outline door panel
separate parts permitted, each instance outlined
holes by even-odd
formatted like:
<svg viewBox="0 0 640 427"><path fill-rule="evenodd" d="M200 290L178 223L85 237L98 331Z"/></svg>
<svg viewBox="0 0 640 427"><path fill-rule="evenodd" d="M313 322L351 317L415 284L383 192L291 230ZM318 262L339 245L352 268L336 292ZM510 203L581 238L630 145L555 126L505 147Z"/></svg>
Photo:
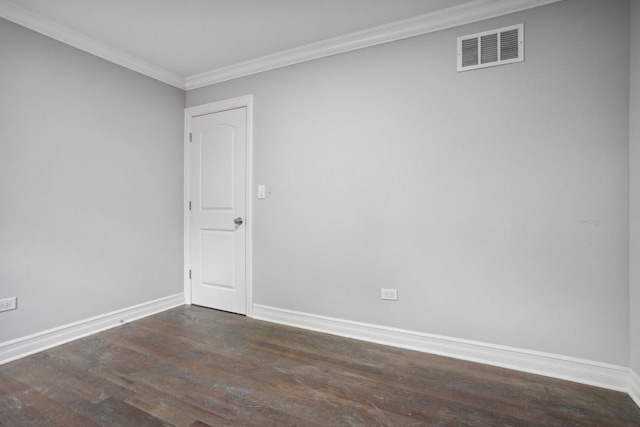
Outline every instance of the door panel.
<svg viewBox="0 0 640 427"><path fill-rule="evenodd" d="M235 289L235 237L234 232L213 230L201 230L201 249L202 259L208 261L202 264L201 273L203 286L209 286L226 289Z"/></svg>
<svg viewBox="0 0 640 427"><path fill-rule="evenodd" d="M190 215L191 267L192 273L191 284L192 302L196 304L246 315L246 235L244 223L238 225L233 221L238 217L244 221L246 213L245 199L246 189L246 155L247 135L246 107L196 117L191 120L192 142L190 148L190 188L191 208Z"/></svg>
<svg viewBox="0 0 640 427"><path fill-rule="evenodd" d="M234 191L235 135L234 128L225 125L221 125L205 130L202 134L200 167L202 172L201 177L201 186L202 210L234 210Z"/></svg>

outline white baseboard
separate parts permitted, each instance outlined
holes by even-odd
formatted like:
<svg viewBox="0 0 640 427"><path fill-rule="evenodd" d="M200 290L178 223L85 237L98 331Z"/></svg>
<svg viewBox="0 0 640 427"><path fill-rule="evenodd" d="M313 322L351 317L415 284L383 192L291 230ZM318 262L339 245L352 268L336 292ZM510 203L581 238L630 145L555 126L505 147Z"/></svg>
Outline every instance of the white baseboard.
<svg viewBox="0 0 640 427"><path fill-rule="evenodd" d="M631 369L629 377L629 387L628 394L640 408L640 375Z"/></svg>
<svg viewBox="0 0 640 427"><path fill-rule="evenodd" d="M327 317L254 304L253 318L361 340L434 354L522 371L629 393L629 369L625 367L558 355L447 337ZM636 397L640 396L640 382L636 382Z"/></svg>
<svg viewBox="0 0 640 427"><path fill-rule="evenodd" d="M339 319L259 305L253 305L253 318L326 333L377 343L527 372L619 391L627 392L640 408L640 375L625 367L563 356L429 334ZM68 342L185 304L185 294L180 293L95 317L6 342L0 344L0 365Z"/></svg>
<svg viewBox="0 0 640 427"><path fill-rule="evenodd" d="M180 306L185 304L185 293L180 293L123 309L77 322L5 342L0 344L0 365L65 343L148 316Z"/></svg>

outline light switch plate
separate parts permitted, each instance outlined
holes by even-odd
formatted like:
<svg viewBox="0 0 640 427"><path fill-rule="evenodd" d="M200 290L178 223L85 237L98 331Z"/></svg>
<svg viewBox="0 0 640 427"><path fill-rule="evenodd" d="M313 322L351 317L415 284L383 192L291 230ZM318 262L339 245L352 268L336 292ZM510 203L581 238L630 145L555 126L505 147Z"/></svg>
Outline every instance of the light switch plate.
<svg viewBox="0 0 640 427"><path fill-rule="evenodd" d="M258 199L262 199L266 198L266 186L264 185L258 185Z"/></svg>

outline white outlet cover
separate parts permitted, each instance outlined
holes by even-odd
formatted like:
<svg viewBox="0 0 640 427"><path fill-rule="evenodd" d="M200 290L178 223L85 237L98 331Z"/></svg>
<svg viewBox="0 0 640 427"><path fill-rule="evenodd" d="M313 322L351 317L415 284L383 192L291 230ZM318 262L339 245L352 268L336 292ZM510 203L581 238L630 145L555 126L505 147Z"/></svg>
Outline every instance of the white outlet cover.
<svg viewBox="0 0 640 427"><path fill-rule="evenodd" d="M0 312L3 311L13 310L17 308L17 298L15 297L10 297L12 298L8 298L0 300Z"/></svg>
<svg viewBox="0 0 640 427"><path fill-rule="evenodd" d="M381 299L386 300L397 300L398 296L397 289L388 289L382 288L381 291Z"/></svg>

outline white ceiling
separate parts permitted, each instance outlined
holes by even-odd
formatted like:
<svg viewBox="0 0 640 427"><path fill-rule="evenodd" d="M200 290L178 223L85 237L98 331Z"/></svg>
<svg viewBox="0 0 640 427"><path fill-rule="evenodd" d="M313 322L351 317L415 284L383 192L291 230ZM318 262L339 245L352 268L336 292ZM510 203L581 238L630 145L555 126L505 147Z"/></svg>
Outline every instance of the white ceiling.
<svg viewBox="0 0 640 427"><path fill-rule="evenodd" d="M136 62L131 68L174 85L185 87L184 81L193 76L223 70L261 58L319 43L399 21L411 20L417 17L439 17L443 11L456 10L469 6L490 8L494 4L515 5L519 10L558 0L204 0L0 0L0 16L124 65Z"/></svg>

